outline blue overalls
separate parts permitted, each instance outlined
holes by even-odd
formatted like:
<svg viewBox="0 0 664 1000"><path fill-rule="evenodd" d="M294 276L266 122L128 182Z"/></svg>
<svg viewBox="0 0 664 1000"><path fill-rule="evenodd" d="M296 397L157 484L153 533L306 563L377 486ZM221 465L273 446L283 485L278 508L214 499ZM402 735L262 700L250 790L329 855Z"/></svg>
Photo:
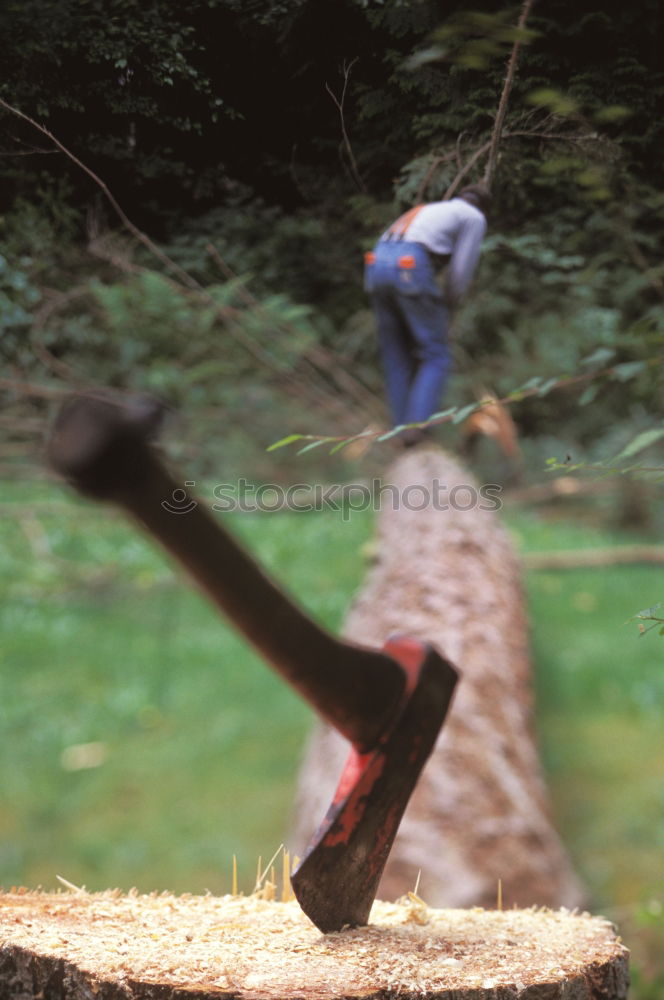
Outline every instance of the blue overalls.
<svg viewBox="0 0 664 1000"><path fill-rule="evenodd" d="M436 282L431 254L423 244L405 241L394 235L382 238L372 252L365 255L365 289L369 293L376 321L390 407L395 425L424 421L438 410L451 368L451 357L447 343L448 312L441 289Z"/></svg>

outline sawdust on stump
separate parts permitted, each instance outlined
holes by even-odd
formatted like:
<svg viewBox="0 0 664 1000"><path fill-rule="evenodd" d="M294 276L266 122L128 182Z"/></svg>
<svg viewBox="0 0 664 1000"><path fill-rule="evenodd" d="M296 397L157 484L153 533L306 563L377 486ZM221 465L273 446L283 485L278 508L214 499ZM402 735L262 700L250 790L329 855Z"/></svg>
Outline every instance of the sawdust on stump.
<svg viewBox="0 0 664 1000"><path fill-rule="evenodd" d="M223 997L251 1000L324 1000L377 997L407 1000L431 996L441 1000L624 1000L628 991L628 954L610 923L601 918L560 910L433 910L416 897L394 903L375 902L369 926L323 936L302 913L298 905L242 896L213 897L123 894L116 890L98 894L43 893L20 890L0 895L0 995L7 1000L65 1000L205 1000Z"/></svg>

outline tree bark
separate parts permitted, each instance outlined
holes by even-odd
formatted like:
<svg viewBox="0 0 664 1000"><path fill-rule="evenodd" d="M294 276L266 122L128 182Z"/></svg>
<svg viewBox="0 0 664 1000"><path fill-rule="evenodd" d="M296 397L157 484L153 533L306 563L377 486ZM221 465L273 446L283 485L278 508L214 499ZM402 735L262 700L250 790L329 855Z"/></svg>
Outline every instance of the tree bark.
<svg viewBox="0 0 664 1000"><path fill-rule="evenodd" d="M494 511L468 473L440 449L429 447L405 453L387 472L378 523L377 560L351 610L344 631L349 639L379 647L390 634L403 633L431 641L459 669L461 677L449 716L404 817L379 888L379 897L393 899L413 889L421 871L421 895L433 906L494 906L499 879L506 906L579 906L586 896L554 827L532 724L533 705L527 622L518 559ZM336 732L321 726L312 734L300 776L291 847L300 853L329 805L348 747Z"/></svg>
<svg viewBox="0 0 664 1000"><path fill-rule="evenodd" d="M253 896L206 897L85 892L48 894L20 891L0 895L0 994L4 1000L214 1000L384 1000L393 996L408 1000L506 1000L625 1000L628 986L628 955L609 922L586 915L538 910L430 910L415 897L399 904L375 903L369 927L323 936L304 916L295 902L273 902Z"/></svg>

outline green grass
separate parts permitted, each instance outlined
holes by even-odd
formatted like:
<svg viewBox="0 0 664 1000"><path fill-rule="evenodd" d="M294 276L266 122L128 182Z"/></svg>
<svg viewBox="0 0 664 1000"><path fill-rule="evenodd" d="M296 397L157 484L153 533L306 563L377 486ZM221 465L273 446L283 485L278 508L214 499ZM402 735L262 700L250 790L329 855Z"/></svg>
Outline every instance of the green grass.
<svg viewBox="0 0 664 1000"><path fill-rule="evenodd" d="M42 507L26 514L20 495L12 498L16 519L3 521L3 605L1 613L0 724L3 752L0 764L0 884L57 885L56 874L94 890L110 885L179 891L228 891L232 856L237 853L243 886L250 890L258 856L270 856L286 834L294 778L304 737L312 717L309 709L237 637L202 597L175 576L162 554L118 517L90 505L63 503L61 490L54 491L55 514ZM321 621L336 629L363 570L359 550L370 530L368 521L272 514L234 516L233 527L277 576L300 593L301 602ZM68 746L103 743L104 762L100 766L72 771L63 767ZM52 552L37 561L25 532Z"/></svg>
<svg viewBox="0 0 664 1000"><path fill-rule="evenodd" d="M204 599L176 576L161 552L118 517L99 507L70 500L59 487L45 485L6 488L0 531L3 565L0 620L0 884L57 887L57 873L92 890L113 886L193 892L230 890L231 855L238 854L242 888L251 890L258 854L268 858L286 835L293 786L302 744L312 717L305 705L241 642ZM635 624L623 624L630 615L664 597L661 569L629 566L597 571L531 572L526 581L531 617L540 740L558 826L592 894L593 906L620 921L637 956L640 1000L655 998L664 936L664 725L664 640L655 633L640 638ZM347 523L334 510L323 513L224 515L232 528L314 616L335 630L365 572L363 548L372 534L371 515L355 513ZM632 541L588 526L546 521L528 513L507 510L507 524L522 550L565 549ZM71 746L101 744L92 767L71 770Z"/></svg>
<svg viewBox="0 0 664 1000"><path fill-rule="evenodd" d="M527 573L526 588L530 612L537 706L538 737L552 795L556 824L591 895L592 906L618 922L634 956L635 1000L660 1000L664 994L664 730L664 639L654 632L640 637L636 623L625 623L632 615L664 598L664 575L661 568L643 565L590 570L542 571ZM634 542L634 538L580 524L544 521L530 514L509 515L508 523L521 551L572 550Z"/></svg>
<svg viewBox="0 0 664 1000"><path fill-rule="evenodd" d="M531 617L540 740L561 823L597 900L603 904L625 904L655 888L663 894L661 854L664 847L664 745L661 716L664 703L664 641L654 633L640 637L636 624L625 620L663 595L662 570L649 566L615 566L600 570L539 571L528 574L526 582ZM513 532L521 548L529 551L584 548L634 540L573 525L550 524L522 514Z"/></svg>

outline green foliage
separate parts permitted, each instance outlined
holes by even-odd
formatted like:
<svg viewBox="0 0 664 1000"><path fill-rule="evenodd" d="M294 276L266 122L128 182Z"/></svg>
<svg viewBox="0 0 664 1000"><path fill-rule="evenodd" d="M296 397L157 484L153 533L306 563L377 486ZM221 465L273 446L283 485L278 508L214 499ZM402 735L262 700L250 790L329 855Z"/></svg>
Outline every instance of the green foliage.
<svg viewBox="0 0 664 1000"><path fill-rule="evenodd" d="M4 350L27 378L46 373L33 348L43 344L58 363L89 379L156 390L183 408L242 407L242 426L266 429L265 444L293 429L312 434L304 449L329 436L333 448L369 423L366 412L347 407L350 426L334 426L338 418L304 409L274 420L285 378L307 380L311 356L321 347L339 370L317 368L330 393L339 392L339 376L351 375L370 394L383 395L372 321L361 286L361 255L401 206L443 194L464 164L488 142L518 12L494 3L480 5L423 3L292 0L248 5L232 0L197 1L178 11L163 0L130 15L127 0L107 4L66 0L54 22L51 0L35 0L0 11L6 36L18 39L1 93L45 123L103 178L128 212L204 289L199 295L176 289L162 271L130 273L135 266L155 270L154 259L125 245L119 270L108 255L102 264L85 256L84 216L90 211L101 231L116 223L90 179L61 154L45 156L49 142L28 126L4 114L5 146L24 155L0 160L5 196L19 195L2 221ZM473 293L455 321L455 374L447 400L455 421L486 389L519 403L512 409L524 437L547 437L554 425L562 447L586 463L616 452L660 417L659 371L644 363L661 349L664 201L656 189L662 72L651 43L661 16L647 0L608 18L561 0L552 8L535 8L523 43L498 166L490 233ZM535 377L544 385L572 373L597 350L609 351L613 378L582 387L561 423L559 393L520 391ZM325 86L344 98L343 120L365 190L345 171L339 111ZM484 162L480 155L468 179L480 176Z"/></svg>
<svg viewBox="0 0 664 1000"><path fill-rule="evenodd" d="M328 241L322 221L302 212L290 213L275 205L267 205L247 188L239 186L223 204L183 223L178 219L174 220L173 232L166 237L165 247L170 256L193 275L206 283L218 281L221 276L208 248L212 246L235 273L251 277L252 289L259 297L280 290L297 300L307 302L315 300L316 279L315 272L316 265L323 269ZM308 266L303 268L303 259Z"/></svg>
<svg viewBox="0 0 664 1000"><path fill-rule="evenodd" d="M83 129L86 148L114 162L121 171L123 162L143 178L183 174L183 164L171 156L158 156L160 127L178 133L202 135L205 127L216 124L221 116L233 116L234 112L220 94L214 93L211 78L202 63L203 49L195 26L209 6L201 0L189 5L185 17L164 0L139 7L127 0L104 2L73 0L31 0L22 4L5 4L0 11L0 32L15 41L7 54L5 80L0 86L0 95L54 127L65 138ZM194 182L190 165L185 172L189 185ZM29 134L20 130L20 138L29 145Z"/></svg>
<svg viewBox="0 0 664 1000"><path fill-rule="evenodd" d="M4 256L0 256L0 335L5 356L15 353L19 342L31 324L31 309L42 299L38 288L31 283L30 278L25 269L11 266ZM17 262L25 268L30 263L24 260ZM13 351L9 344L12 339L15 343Z"/></svg>
<svg viewBox="0 0 664 1000"><path fill-rule="evenodd" d="M443 60L453 65L472 70L484 70L497 59L507 59L515 42L526 44L537 38L537 33L527 28L519 29L515 24L514 8L507 8L495 13L461 10L451 14L444 25L432 32L432 45L415 53L406 63L408 69L417 69L430 62Z"/></svg>
<svg viewBox="0 0 664 1000"><path fill-rule="evenodd" d="M659 613L662 606L661 601L651 607L640 611L629 619L628 622L638 622L639 634L643 635L655 628L659 628L659 634L664 636L664 617ZM647 627L642 623L645 621L654 623Z"/></svg>
<svg viewBox="0 0 664 1000"><path fill-rule="evenodd" d="M386 429L347 387L350 379L370 398L383 392L371 315L361 285L361 255L400 209L419 199L440 197L475 156L466 180L480 178L519 10L494 2L379 0L196 0L180 6L161 0L140 7L127 0L25 0L0 7L6 61L0 96L44 124L102 179L128 213L201 287L182 288L163 264L113 231L119 223L91 178L28 124L3 111L0 117L0 353L10 375L51 389L89 382L156 391L186 414L190 469L227 479L250 468L281 479L307 471L329 482L353 441L381 440L375 461L383 463L396 429ZM239 844L199 835L222 800L253 852L267 853L260 816L285 817L283 800L304 718L280 690L254 687L254 667L191 596L178 594L157 560L105 518L73 542L58 519L48 518L45 537L52 555L26 562L24 537L13 529L7 541L6 663L13 679L0 708L0 723L9 727L5 783L16 811L1 863L48 885L59 844L73 843L78 860L64 875L107 885L109 872L183 889L224 886L218 869ZM529 476L551 469L639 474L639 466L661 466L662 375L664 198L660 190L664 80L661 60L662 6L642 0L608 13L557 0L534 6L505 123L488 238L474 290L454 321L455 374L439 415L455 445L464 422L490 393L505 398L518 425ZM597 898L637 907L635 926L661 943L661 902L646 893L656 856L642 845L657 826L655 786L623 802L628 744L635 759L650 759L662 701L662 665L629 629L615 631L632 607L652 602L654 571L621 568L610 574L538 574L530 579L544 744L563 830L578 846ZM293 581L315 613L336 628L362 537L342 547L337 524L297 523L303 563L292 545L292 525L272 531L252 518L237 525L268 562L293 565ZM92 740L108 743L111 755L98 784L57 764L66 745ZM269 759L255 751L234 702L270 704ZM520 515L516 528L532 547L581 546L591 534L586 524L552 536ZM9 393L3 419L46 413L44 401ZM163 813L190 818L172 827L181 849L149 831ZM350 173L339 110L328 91L344 96L343 119L361 182ZM639 1000L661 995L645 963L636 977ZM211 727L199 722L216 689L223 705ZM610 827L617 890L601 864ZM193 772L201 779L198 806L182 811ZM656 606L634 616L644 630L662 625ZM161 800L153 776L182 769ZM311 579L311 548L326 562L320 582ZM634 899L635 869L644 885L642 903ZM220 777L219 762L233 759L232 773ZM192 665L183 685L177 657ZM268 775L270 788L256 796L256 782ZM640 851L624 858L636 830ZM39 667L39 649L48 649L48 670Z"/></svg>

